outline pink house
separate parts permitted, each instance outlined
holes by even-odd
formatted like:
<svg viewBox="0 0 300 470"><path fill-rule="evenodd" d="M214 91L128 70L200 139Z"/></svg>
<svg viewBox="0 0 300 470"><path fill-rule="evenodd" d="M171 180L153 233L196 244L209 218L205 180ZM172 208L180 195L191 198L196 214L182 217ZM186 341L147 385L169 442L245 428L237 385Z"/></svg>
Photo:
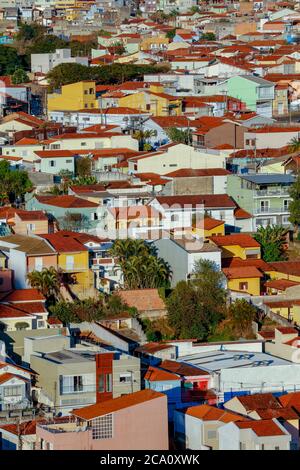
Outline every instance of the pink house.
<svg viewBox="0 0 300 470"><path fill-rule="evenodd" d="M168 425L167 396L149 389L140 391L79 409L73 410L69 423L57 424L38 425L36 431L37 438L36 449L55 450L168 450Z"/></svg>

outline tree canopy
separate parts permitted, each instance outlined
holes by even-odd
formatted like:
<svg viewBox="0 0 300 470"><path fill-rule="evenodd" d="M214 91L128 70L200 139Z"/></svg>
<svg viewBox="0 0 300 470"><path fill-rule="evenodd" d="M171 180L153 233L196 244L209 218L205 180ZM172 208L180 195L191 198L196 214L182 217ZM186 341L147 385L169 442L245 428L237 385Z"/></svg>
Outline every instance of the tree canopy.
<svg viewBox="0 0 300 470"><path fill-rule="evenodd" d="M60 64L49 72L47 77L51 89L57 89L64 85L74 83L83 80L93 80L100 84L115 84L122 83L129 80L142 80L144 75L144 74L155 73L161 73L169 70L169 67L161 65L145 65L123 64L114 63L116 64L91 67L89 67L79 64Z"/></svg>
<svg viewBox="0 0 300 470"><path fill-rule="evenodd" d="M219 322L224 318L226 307L226 291L224 287L224 277L222 273L215 264L208 260L200 260L195 263L193 279L187 282L183 281L179 282L167 299L168 318L170 326L174 328L176 337L180 339L189 338L196 338L200 340L206 340L215 330Z"/></svg>
<svg viewBox="0 0 300 470"><path fill-rule="evenodd" d="M298 235L300 223L300 174L298 174L296 179L290 189L290 196L292 199L289 205L289 210L290 214L289 221L294 225L297 235Z"/></svg>
<svg viewBox="0 0 300 470"><path fill-rule="evenodd" d="M13 203L18 198L22 198L27 191L32 188L32 184L30 180L26 171L20 170L12 170L8 161L2 160L0 163L0 192L2 196L1 199L3 204L6 199Z"/></svg>
<svg viewBox="0 0 300 470"><path fill-rule="evenodd" d="M281 261L286 259L286 239L288 230L281 226L273 225L267 225L266 227L260 226L257 230L257 232L253 235L256 241L260 244L261 248L261 255L264 261L268 262L272 262Z"/></svg>
<svg viewBox="0 0 300 470"><path fill-rule="evenodd" d="M123 273L124 283L124 289L131 289L156 288L168 286L171 273L169 266L164 260L158 257L152 247L142 240L127 239L125 240L116 240L113 245L110 251L112 256L118 257L118 264Z"/></svg>

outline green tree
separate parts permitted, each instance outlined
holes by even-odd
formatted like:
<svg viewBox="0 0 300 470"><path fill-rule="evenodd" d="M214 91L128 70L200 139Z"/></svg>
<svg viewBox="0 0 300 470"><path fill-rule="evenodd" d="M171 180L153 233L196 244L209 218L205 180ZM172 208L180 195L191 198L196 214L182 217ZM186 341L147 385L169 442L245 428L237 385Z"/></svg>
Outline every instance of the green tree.
<svg viewBox="0 0 300 470"><path fill-rule="evenodd" d="M300 217L300 174L298 174L293 184L290 189L289 193L292 200L291 201L289 205L289 209L290 215L289 220L294 226L296 237L300 236L299 235Z"/></svg>
<svg viewBox="0 0 300 470"><path fill-rule="evenodd" d="M139 142L139 150L143 151L144 150L149 150L149 145L151 150L151 148L152 148L150 143L149 140L157 135L157 131L149 129L150 130L138 130L133 133L133 137L136 138Z"/></svg>
<svg viewBox="0 0 300 470"><path fill-rule="evenodd" d="M224 277L222 273L215 264L208 260L199 260L195 264L192 280L188 282L184 281L180 281L167 299L168 318L170 325L174 328L176 337L181 339L194 337L200 340L206 340L210 335L214 333L218 324L224 317L226 309L226 291L224 288Z"/></svg>
<svg viewBox="0 0 300 470"><path fill-rule="evenodd" d="M299 151L300 149L300 139L299 139L296 137L293 137L289 143L289 150L291 153L295 153Z"/></svg>
<svg viewBox="0 0 300 470"><path fill-rule="evenodd" d="M22 68L17 68L11 77L12 82L15 86L16 85L24 83L28 83L30 80L27 74Z"/></svg>
<svg viewBox="0 0 300 470"><path fill-rule="evenodd" d="M76 176L81 178L84 177L90 177L91 175L91 159L88 157L77 157L75 161L75 170Z"/></svg>
<svg viewBox="0 0 300 470"><path fill-rule="evenodd" d="M117 63L109 65L90 67L75 63L71 64L61 64L51 70L47 76L49 83L49 90L59 89L63 85L73 83L84 80L93 80L100 84L118 84L130 80L143 80L144 74L157 73L163 73L169 71L169 66L164 64L152 65L119 64Z"/></svg>
<svg viewBox="0 0 300 470"><path fill-rule="evenodd" d="M73 231L78 232L88 230L90 227L90 220L85 214L66 211L65 215L62 217L58 219L60 229L63 230Z"/></svg>
<svg viewBox="0 0 300 470"><path fill-rule="evenodd" d="M62 273L53 267L48 268L44 268L40 271L35 270L27 274L27 278L29 283L31 287L37 289L46 299L51 300L56 300L60 298L60 288L62 281Z"/></svg>
<svg viewBox="0 0 300 470"><path fill-rule="evenodd" d="M110 251L111 255L118 258L118 267L122 270L124 282L124 288L127 289L153 288L166 287L169 285L169 280L171 276L170 266L162 259L157 257L152 247L148 245L142 240L126 239L128 240L116 240Z"/></svg>
<svg viewBox="0 0 300 470"><path fill-rule="evenodd" d="M172 142L181 143L188 145L192 145L192 133L191 129L187 129L183 130L180 129L175 127L171 127L166 130L166 132L169 138Z"/></svg>
<svg viewBox="0 0 300 470"><path fill-rule="evenodd" d="M204 40L211 41L215 41L216 39L216 37L214 33L210 32L202 34L201 39Z"/></svg>
<svg viewBox="0 0 300 470"><path fill-rule="evenodd" d="M260 226L257 230L257 232L253 235L255 240L259 243L261 247L262 257L264 261L269 262L274 262L284 260L286 259L285 248L287 237L288 230L281 226L273 225L267 225L266 227Z"/></svg>
<svg viewBox="0 0 300 470"><path fill-rule="evenodd" d="M173 39L176 34L176 28L174 28L170 30L166 33L166 37L170 39Z"/></svg>
<svg viewBox="0 0 300 470"><path fill-rule="evenodd" d="M22 198L27 191L32 188L32 184L30 180L26 171L20 170L11 170L10 166L8 161L2 160L0 163L0 194L7 196L12 204L18 198Z"/></svg>
<svg viewBox="0 0 300 470"><path fill-rule="evenodd" d="M256 320L256 308L244 299L236 299L230 306L228 310L227 318L228 318L231 331L232 331L237 339L240 337L247 337L253 335L252 327L252 323Z"/></svg>
<svg viewBox="0 0 300 470"><path fill-rule="evenodd" d="M22 55L18 54L17 50L13 47L9 46L0 45L0 74L3 75L12 75L15 71L18 68L22 68L24 64L24 59Z"/></svg>

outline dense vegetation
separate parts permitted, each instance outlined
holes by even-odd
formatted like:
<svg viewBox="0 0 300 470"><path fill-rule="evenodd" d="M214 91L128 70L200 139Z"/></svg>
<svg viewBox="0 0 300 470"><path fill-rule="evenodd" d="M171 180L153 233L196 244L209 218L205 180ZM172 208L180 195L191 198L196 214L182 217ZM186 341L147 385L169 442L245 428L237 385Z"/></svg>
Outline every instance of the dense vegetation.
<svg viewBox="0 0 300 470"><path fill-rule="evenodd" d="M30 180L26 171L20 170L12 170L8 161L2 160L0 163L0 204L2 205L8 202L14 203L18 198L22 198L27 191L32 188L32 184Z"/></svg>
<svg viewBox="0 0 300 470"><path fill-rule="evenodd" d="M199 260L195 264L193 279L188 282L182 281L178 283L167 300L168 316L169 323L174 329L176 338L182 339L187 338L196 338L200 340L206 340L210 335L214 333L219 322L225 318L226 306L226 299L227 295L224 287L225 279L223 274L214 263L208 260Z"/></svg>
<svg viewBox="0 0 300 470"><path fill-rule="evenodd" d="M110 251L111 255L118 258L118 264L122 271L124 279L124 288L129 289L152 288L167 287L171 276L171 272L169 267L165 261L157 256L152 246L141 240L125 239L127 240L115 240L115 241Z"/></svg>
<svg viewBox="0 0 300 470"><path fill-rule="evenodd" d="M130 80L142 80L144 75L144 74L157 73L162 73L169 70L169 66L159 65L145 65L123 64L113 63L115 64L108 65L89 67L79 64L61 64L59 65L49 72L48 76L50 89L58 89L63 85L75 83L81 80L92 80L97 82L97 84L118 84Z"/></svg>
<svg viewBox="0 0 300 470"><path fill-rule="evenodd" d="M257 232L253 235L256 241L260 244L261 248L261 255L263 260L267 262L271 262L282 261L287 259L286 250L286 242L288 230L281 226L273 225L267 225L266 227L260 226L257 230Z"/></svg>

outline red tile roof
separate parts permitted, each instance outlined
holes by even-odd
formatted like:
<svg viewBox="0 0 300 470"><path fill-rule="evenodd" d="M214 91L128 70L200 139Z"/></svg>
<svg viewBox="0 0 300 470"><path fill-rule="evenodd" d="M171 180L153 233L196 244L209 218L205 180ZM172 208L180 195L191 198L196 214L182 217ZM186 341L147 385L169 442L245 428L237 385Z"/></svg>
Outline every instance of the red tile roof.
<svg viewBox="0 0 300 470"><path fill-rule="evenodd" d="M157 201L161 204L172 206L174 204L184 207L185 205L190 206L202 205L203 204L205 208L230 208L235 209L236 205L232 199L226 194L215 194L213 195L193 195L159 196L156 197Z"/></svg>
<svg viewBox="0 0 300 470"><path fill-rule="evenodd" d="M74 409L72 412L73 415L85 420L91 420L96 418L102 416L112 413L134 406L159 398L166 397L164 394L148 389L147 390L143 390L126 395L113 399L78 409Z"/></svg>
<svg viewBox="0 0 300 470"><path fill-rule="evenodd" d="M290 393L283 395L281 395L278 399L284 408L285 407L295 406L299 407L300 405L300 392L292 392L294 393Z"/></svg>
<svg viewBox="0 0 300 470"><path fill-rule="evenodd" d="M221 225L223 225L226 223L223 221L219 220L206 216L208 217L204 217L203 221L203 225L205 230L210 230Z"/></svg>
<svg viewBox="0 0 300 470"><path fill-rule="evenodd" d="M300 262L298 261L284 261L280 262L275 262L269 263L270 271L274 271L282 273L291 275L300 276Z"/></svg>
<svg viewBox="0 0 300 470"><path fill-rule="evenodd" d="M34 221L41 220L39 221L45 220L43 221L48 221L48 218L44 212L42 211L37 210L37 211L17 210L16 213L19 218L23 221Z"/></svg>
<svg viewBox="0 0 300 470"><path fill-rule="evenodd" d="M1 297L1 301L10 302L25 302L29 301L32 302L40 301L44 301L46 300L44 296L36 289L35 289L29 288L31 289L20 289L14 290L5 295Z"/></svg>
<svg viewBox="0 0 300 470"><path fill-rule="evenodd" d="M237 245L244 248L252 247L259 248L260 244L251 236L246 234L229 234L231 235L213 236L209 238L213 241L213 242L219 246L230 246Z"/></svg>
<svg viewBox="0 0 300 470"><path fill-rule="evenodd" d="M88 248L83 245L82 242L78 241L76 234L71 232L59 231L59 232L48 234L38 235L43 239L47 240L58 253L65 252L79 252L88 251Z"/></svg>
<svg viewBox="0 0 300 470"><path fill-rule="evenodd" d="M173 171L164 176L176 178L181 177L189 177L220 176L226 176L230 174L231 174L228 170L221 168L199 169L194 169L184 168L186 169L181 169Z"/></svg>
<svg viewBox="0 0 300 470"><path fill-rule="evenodd" d="M242 404L246 411L253 411L259 409L277 408L282 408L282 406L278 400L270 393L256 393L258 394L245 395L239 396L235 398Z"/></svg>
<svg viewBox="0 0 300 470"><path fill-rule="evenodd" d="M188 407L184 414L200 419L204 421L220 421L224 423L234 422L239 421L248 421L248 418L244 417L233 412L222 409L216 408L216 407L204 404L205 405L199 405L193 406L189 408Z"/></svg>
<svg viewBox="0 0 300 470"><path fill-rule="evenodd" d="M189 377L190 376L210 376L209 372L203 370L197 367L195 367L191 365L180 362L169 360L165 360L160 363L160 368L168 371L172 372L181 376Z"/></svg>
<svg viewBox="0 0 300 470"><path fill-rule="evenodd" d="M181 377L177 375L160 369L159 368L150 366L147 371L145 375L144 379L150 381L150 382L159 381L179 381Z"/></svg>
<svg viewBox="0 0 300 470"><path fill-rule="evenodd" d="M92 202L84 199L69 195L53 196L43 196L35 195L36 199L42 204L58 207L67 208L87 208L98 207L98 204Z"/></svg>
<svg viewBox="0 0 300 470"><path fill-rule="evenodd" d="M247 266L249 267L241 267L223 268L222 270L225 275L229 280L232 279L253 278L261 278L264 276L263 275L256 267L252 266Z"/></svg>
<svg viewBox="0 0 300 470"><path fill-rule="evenodd" d="M2 384L12 379L17 379L15 378L22 380L22 381L26 381L27 380L22 377L14 374L9 373L5 373L1 375L0 376L0 384Z"/></svg>
<svg viewBox="0 0 300 470"><path fill-rule="evenodd" d="M297 286L295 285L300 285L300 282L293 281L286 279L273 279L275 280L270 280L265 283L265 286L270 288L284 291L285 290L290 287Z"/></svg>
<svg viewBox="0 0 300 470"><path fill-rule="evenodd" d="M15 145L38 145L40 143L39 140L32 138L28 138L24 137L15 143Z"/></svg>
<svg viewBox="0 0 300 470"><path fill-rule="evenodd" d="M165 310L166 308L165 304L163 300L159 294L158 289L138 289L134 290L122 290L118 291L118 294L125 303L130 307L135 307L139 311Z"/></svg>
<svg viewBox="0 0 300 470"><path fill-rule="evenodd" d="M252 430L256 435L260 437L267 436L275 436L286 435L282 429L272 420L260 420L256 421L240 421L235 423L238 428L243 429L252 429Z"/></svg>

